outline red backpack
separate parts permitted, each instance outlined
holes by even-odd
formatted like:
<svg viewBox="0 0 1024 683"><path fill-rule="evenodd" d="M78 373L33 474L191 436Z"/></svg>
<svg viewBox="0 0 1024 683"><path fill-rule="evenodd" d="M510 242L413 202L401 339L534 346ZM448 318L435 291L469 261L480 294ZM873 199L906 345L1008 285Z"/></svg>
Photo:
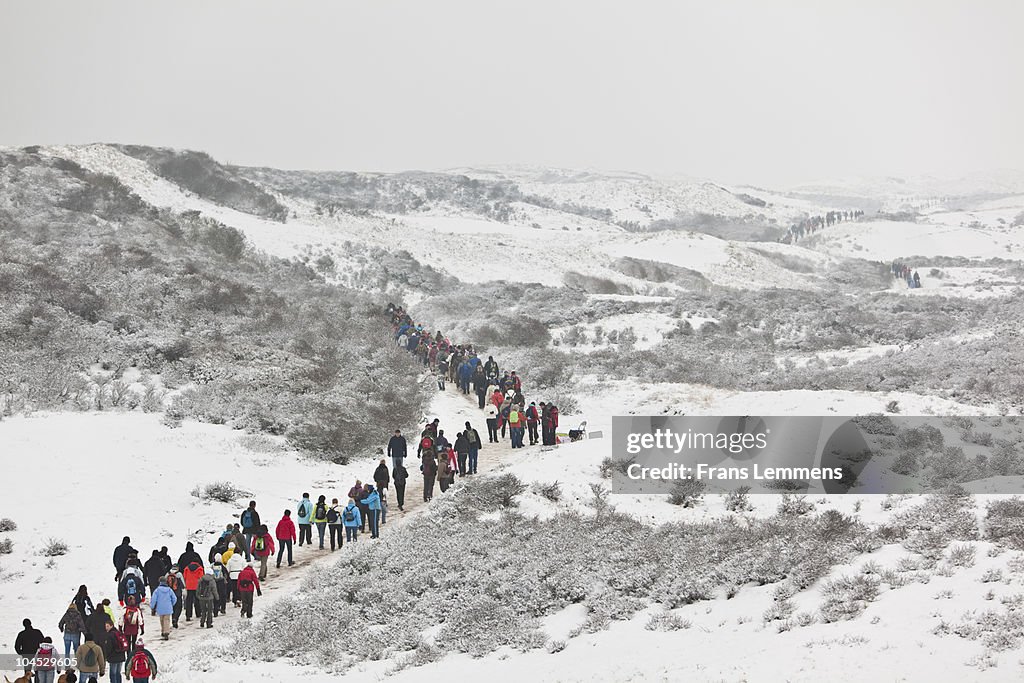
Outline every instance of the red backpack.
<svg viewBox="0 0 1024 683"><path fill-rule="evenodd" d="M428 450L432 448L433 444L432 439L428 436L424 436L421 441L420 445L422 450Z"/></svg>
<svg viewBox="0 0 1024 683"><path fill-rule="evenodd" d="M114 642L118 652L127 652L129 648L128 640L122 631L118 629L114 629L112 632L114 636Z"/></svg>
<svg viewBox="0 0 1024 683"><path fill-rule="evenodd" d="M132 658L131 662L129 675L134 679L147 678L151 677L152 671L149 659L145 652L135 652Z"/></svg>

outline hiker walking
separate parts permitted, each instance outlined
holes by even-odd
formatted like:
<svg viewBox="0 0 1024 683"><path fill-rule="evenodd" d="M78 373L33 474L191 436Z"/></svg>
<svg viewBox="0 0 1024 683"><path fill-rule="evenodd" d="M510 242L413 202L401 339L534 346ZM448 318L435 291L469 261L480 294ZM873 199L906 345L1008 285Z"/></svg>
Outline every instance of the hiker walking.
<svg viewBox="0 0 1024 683"><path fill-rule="evenodd" d="M157 588L152 594L150 603L151 615L159 618L162 640L168 640L172 625L172 619L174 612L174 608L178 601L178 597L168 584L168 578L165 577L161 579Z"/></svg>
<svg viewBox="0 0 1024 683"><path fill-rule="evenodd" d="M301 547L305 543L312 544L312 530L311 519L313 512L313 506L309 493L303 493L302 497L297 506L297 521L299 529L298 546Z"/></svg>
<svg viewBox="0 0 1024 683"><path fill-rule="evenodd" d="M115 581L120 582L125 567L131 554L137 554L137 552L130 544L130 537L124 536L121 544L116 547L113 552L113 562L116 572Z"/></svg>
<svg viewBox="0 0 1024 683"><path fill-rule="evenodd" d="M432 449L424 452L421 465L421 469L424 481L423 490L423 498L424 502L429 502L432 498L435 480L438 473L438 463L435 457Z"/></svg>
<svg viewBox="0 0 1024 683"><path fill-rule="evenodd" d="M107 638L104 653L109 669L109 675L111 683L122 683L123 679L122 673L127 674L127 657L132 648L132 644L127 636L119 629L112 624L106 624L106 630Z"/></svg>
<svg viewBox="0 0 1024 683"><path fill-rule="evenodd" d="M203 565L200 561L192 560L184 569L182 573L184 578L186 595L185 600L185 606L186 622L191 621L193 610L198 618L202 616L202 606L199 604L197 594L199 581L206 572Z"/></svg>
<svg viewBox="0 0 1024 683"><path fill-rule="evenodd" d="M145 648L142 639L136 642L136 646L129 661L128 673L134 683L149 683L150 680L156 678L158 673L157 663L153 654Z"/></svg>
<svg viewBox="0 0 1024 683"><path fill-rule="evenodd" d="M74 603L83 619L87 617L93 612L95 608L88 592L87 586L83 584L79 588L73 600Z"/></svg>
<svg viewBox="0 0 1024 683"><path fill-rule="evenodd" d="M211 563L211 572L216 583L218 594L215 603L214 616L226 614L226 603L229 590L228 587L228 572L222 560L222 555L218 553Z"/></svg>
<svg viewBox="0 0 1024 683"><path fill-rule="evenodd" d="M469 456L469 443L465 432L459 432L453 447L457 457L458 473L460 477L464 476L467 472L467 463Z"/></svg>
<svg viewBox="0 0 1024 683"><path fill-rule="evenodd" d="M257 530L252 542L251 553L253 558L260 563L259 576L260 580L265 580L268 572L268 561L275 551L273 539L266 525L261 524Z"/></svg>
<svg viewBox="0 0 1024 683"><path fill-rule="evenodd" d="M466 474L477 474L477 468L479 450L482 446L479 434L471 425L468 421L464 423L467 430L463 433L468 445L468 469L460 464L460 471Z"/></svg>
<svg viewBox="0 0 1024 683"><path fill-rule="evenodd" d="M539 416L536 404L532 401L529 406L525 411L526 423L528 431L529 441L529 445L536 445L538 441L538 424L540 416Z"/></svg>
<svg viewBox="0 0 1024 683"><path fill-rule="evenodd" d="M53 646L51 637L45 636L33 656L31 664L28 668L35 673L35 679L36 683L54 683L56 675L57 661L57 649Z"/></svg>
<svg viewBox="0 0 1024 683"><path fill-rule="evenodd" d="M146 562L143 567L144 579L151 593L158 587L160 578L166 574L163 560L158 550L154 549L151 556Z"/></svg>
<svg viewBox="0 0 1024 683"><path fill-rule="evenodd" d="M287 548L288 567L293 565L293 543L296 538L296 528L294 523L291 518L291 511L286 509L276 527L275 532L278 542L278 550L276 566L280 569L283 556Z"/></svg>
<svg viewBox="0 0 1024 683"><path fill-rule="evenodd" d="M64 659L70 659L71 653L76 650L80 646L82 636L85 630L85 623L82 615L76 603L72 602L68 607L64 615L58 623L58 628L62 631L64 646Z"/></svg>
<svg viewBox="0 0 1024 683"><path fill-rule="evenodd" d="M400 464L392 469L392 479L394 486L396 499L399 511L404 511L404 503L406 483L408 478L408 472L403 464Z"/></svg>
<svg viewBox="0 0 1024 683"><path fill-rule="evenodd" d="M373 476L374 482L378 491L388 488L390 481L390 474L385 459L381 459L378 466L375 470Z"/></svg>
<svg viewBox="0 0 1024 683"><path fill-rule="evenodd" d="M238 608L241 603L241 599L238 586L238 578L247 563L241 552L235 552L230 558L227 563L228 575L228 585L233 597L233 605Z"/></svg>
<svg viewBox="0 0 1024 683"><path fill-rule="evenodd" d="M40 630L33 627L30 619L27 618L22 621L24 629L17 635L14 646L15 653L21 657L27 660L34 657L43 641L44 636ZM25 673L31 672L31 664L25 667Z"/></svg>
<svg viewBox="0 0 1024 683"><path fill-rule="evenodd" d="M498 443L498 433L497 429L498 419L498 410L492 401L485 406L485 415L489 438L489 443Z"/></svg>
<svg viewBox="0 0 1024 683"><path fill-rule="evenodd" d="M184 607L184 579L177 565L173 565L166 578L166 584L173 594L175 599L172 603L172 612L171 619L173 628L178 628L180 617Z"/></svg>
<svg viewBox="0 0 1024 683"><path fill-rule="evenodd" d="M391 458L394 467L400 466L407 455L407 444L406 440L399 429L396 429L393 436L390 439L387 446L387 457Z"/></svg>
<svg viewBox="0 0 1024 683"><path fill-rule="evenodd" d="M197 589L197 597L201 606L202 611L200 619L200 628L204 627L209 628L213 628L213 617L215 609L215 604L219 599L219 592L217 581L214 577L213 573L213 566L211 563L210 572L206 572L200 579ZM263 567L265 568L265 557L264 555Z"/></svg>
<svg viewBox="0 0 1024 683"><path fill-rule="evenodd" d="M262 596L259 579L252 565L252 562L248 562L243 570L240 572L238 580L238 587L241 597L241 615L251 619L252 615L254 596L254 592L258 595Z"/></svg>
<svg viewBox="0 0 1024 683"><path fill-rule="evenodd" d="M436 477L441 493L445 493L449 486L449 479L452 473L450 465L450 461L447 455L447 448L438 452Z"/></svg>
<svg viewBox="0 0 1024 683"><path fill-rule="evenodd" d="M483 409L485 405L486 395L488 384L485 372L482 365L478 364L475 369L472 379L474 389L477 395L479 408Z"/></svg>
<svg viewBox="0 0 1024 683"><path fill-rule="evenodd" d="M133 602L126 606L125 611L120 620L120 630L127 639L130 646L133 647L138 637L144 634L144 621L140 606ZM106 633L109 638L111 624L107 624ZM106 647L109 652L109 640Z"/></svg>
<svg viewBox="0 0 1024 683"><path fill-rule="evenodd" d="M342 521L342 509L337 498L333 498L331 505L328 509L327 516L331 550L333 552L336 548L340 549L343 545L343 537L342 532L343 528Z"/></svg>
<svg viewBox="0 0 1024 683"><path fill-rule="evenodd" d="M248 506L240 516L240 522L243 534L245 538L245 552L247 561L251 559L251 552L250 548L253 539L261 525L260 515L256 510L256 501L250 501Z"/></svg>
<svg viewBox="0 0 1024 683"><path fill-rule="evenodd" d="M344 509L342 515L343 522L346 532L346 540L350 543L356 542L358 537L358 532L362 523L361 514L354 499L350 497L348 503Z"/></svg>
<svg viewBox="0 0 1024 683"><path fill-rule="evenodd" d="M106 663L103 648L96 641L92 633L85 633L85 641L76 651L77 668L80 675L78 680L82 682L91 681L96 682L100 676L105 675ZM102 641L106 641L106 629L104 628Z"/></svg>
<svg viewBox="0 0 1024 683"><path fill-rule="evenodd" d="M315 525L318 533L319 549L324 551L325 545L325 541L327 522L327 507L325 495L320 495L314 506L314 510L311 519Z"/></svg>
<svg viewBox="0 0 1024 683"><path fill-rule="evenodd" d="M439 390L444 391L447 378L449 364L446 359L439 359L437 366L437 382Z"/></svg>
<svg viewBox="0 0 1024 683"><path fill-rule="evenodd" d="M371 539L375 539L379 538L379 530L382 507L380 494L372 485L366 484L367 493L364 499L364 502L368 511Z"/></svg>

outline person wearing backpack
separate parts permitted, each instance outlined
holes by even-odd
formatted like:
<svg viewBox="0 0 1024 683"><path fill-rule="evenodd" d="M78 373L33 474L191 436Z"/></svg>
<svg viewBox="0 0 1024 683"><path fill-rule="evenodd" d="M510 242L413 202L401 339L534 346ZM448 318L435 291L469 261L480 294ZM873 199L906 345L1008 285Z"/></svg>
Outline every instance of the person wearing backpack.
<svg viewBox="0 0 1024 683"><path fill-rule="evenodd" d="M299 529L298 546L301 547L305 543L312 544L312 532L311 519L313 512L313 505L310 499L310 493L303 493L302 497L297 506L297 520Z"/></svg>
<svg viewBox="0 0 1024 683"><path fill-rule="evenodd" d="M151 556L146 562L143 567L144 579L151 593L159 586L159 579L166 574L163 561L158 550L154 549Z"/></svg>
<svg viewBox="0 0 1024 683"><path fill-rule="evenodd" d="M330 539L331 551L335 551L336 548L339 549L343 546L342 523L342 511L338 499L334 498L327 512L327 519Z"/></svg>
<svg viewBox="0 0 1024 683"><path fill-rule="evenodd" d="M539 416L535 402L531 402L529 406L525 411L526 423L528 429L529 441L530 446L536 445L539 439L538 436L538 428Z"/></svg>
<svg viewBox="0 0 1024 683"><path fill-rule="evenodd" d="M81 643L81 639L85 629L85 625L83 617L76 604L72 602L59 622L58 627L62 632L65 649L64 659L70 659L71 653L76 650Z"/></svg>
<svg viewBox="0 0 1024 683"><path fill-rule="evenodd" d="M447 360L443 359L439 359L437 365L437 384L440 391L445 391L446 380L447 380L449 364Z"/></svg>
<svg viewBox="0 0 1024 683"><path fill-rule="evenodd" d="M186 550L179 557L177 564L178 568L182 570L193 562L199 563L202 566L202 560L200 555L195 550L193 542L186 542Z"/></svg>
<svg viewBox="0 0 1024 683"><path fill-rule="evenodd" d="M95 641L102 649L105 645L106 635L105 623L115 623L108 613L103 609L96 610L85 619L85 633L100 634L95 636Z"/></svg>
<svg viewBox="0 0 1024 683"><path fill-rule="evenodd" d="M136 638L129 639L124 633L113 625L109 623L105 625L107 636L104 655L109 666L111 683L122 683L122 671L127 672L127 655L131 650Z"/></svg>
<svg viewBox="0 0 1024 683"><path fill-rule="evenodd" d="M158 673L157 663L155 658L151 652L145 648L142 639L136 642L136 646L129 661L128 673L131 678L133 683L149 683L150 680L156 678Z"/></svg>
<svg viewBox="0 0 1024 683"><path fill-rule="evenodd" d="M509 406L508 419L512 449L523 447L522 438L524 431L523 425L524 417L520 411L518 405L512 404Z"/></svg>
<svg viewBox="0 0 1024 683"><path fill-rule="evenodd" d="M370 532L371 539L375 539L379 538L379 531L381 512L382 507L380 495L371 484L366 484L366 494L364 499L364 503L368 512Z"/></svg>
<svg viewBox="0 0 1024 683"><path fill-rule="evenodd" d="M543 428L546 436L544 443L548 445L557 445L557 439L556 431L558 426L558 408L552 403L548 403L547 407L546 416L542 413Z"/></svg>
<svg viewBox="0 0 1024 683"><path fill-rule="evenodd" d="M404 512L404 501L406 484L408 477L408 470L401 464L393 468L391 477L394 484L395 495L399 510Z"/></svg>
<svg viewBox="0 0 1024 683"><path fill-rule="evenodd" d="M267 576L267 566L269 557L273 556L275 551L273 539L269 533L267 526L261 524L253 538L251 552L253 557L260 562L259 576L260 580L265 580Z"/></svg>
<svg viewBox="0 0 1024 683"><path fill-rule="evenodd" d="M429 502L432 498L434 485L438 472L438 463L432 451L428 451L424 455L421 467L424 482L423 487L423 498L424 502Z"/></svg>
<svg viewBox="0 0 1024 683"><path fill-rule="evenodd" d="M180 616L184 606L184 579L177 565L172 565L171 570L166 578L169 589L174 593L176 600L173 604L172 623L173 628L178 628Z"/></svg>
<svg viewBox="0 0 1024 683"><path fill-rule="evenodd" d="M319 544L319 549L324 550L325 537L327 522L327 507L325 495L320 495L317 502L314 506L311 520L316 526L318 534Z"/></svg>
<svg viewBox="0 0 1024 683"><path fill-rule="evenodd" d="M121 606L124 606L126 600L129 596L135 598L138 603L145 601L145 582L140 578L131 572L125 571L122 579L118 587L118 599Z"/></svg>
<svg viewBox="0 0 1024 683"><path fill-rule="evenodd" d="M296 538L296 528L294 523L291 518L291 511L286 509L276 527L275 532L279 546L276 565L280 569L285 550L287 547L288 566L293 566L293 544Z"/></svg>
<svg viewBox="0 0 1024 683"><path fill-rule="evenodd" d="M346 540L351 543L357 541L358 537L358 531L362 524L362 516L354 498L350 497L348 503L342 512L342 522L346 531Z"/></svg>
<svg viewBox="0 0 1024 683"><path fill-rule="evenodd" d="M238 585L241 597L241 615L251 619L253 607L254 592L261 596L262 594L258 577L250 561L239 574Z"/></svg>
<svg viewBox="0 0 1024 683"><path fill-rule="evenodd" d="M473 387L478 399L478 408L483 409L485 405L488 382L482 365L478 364L475 369L472 378Z"/></svg>
<svg viewBox="0 0 1024 683"><path fill-rule="evenodd" d="M469 462L467 467L463 467L462 471L466 474L476 474L476 465L483 445L480 441L480 433L474 429L467 421L466 430L462 434L466 437L466 441L469 445Z"/></svg>
<svg viewBox="0 0 1024 683"><path fill-rule="evenodd" d="M191 622L193 610L198 618L202 616L202 606L198 603L197 594L198 584L205 571L202 563L198 561L192 561L184 569L183 574L185 585L185 608L186 621Z"/></svg>
<svg viewBox="0 0 1024 683"><path fill-rule="evenodd" d="M497 430L498 416L498 408L492 403L487 403L484 409L487 428L488 429L489 443L498 443L498 434Z"/></svg>
<svg viewBox="0 0 1024 683"><path fill-rule="evenodd" d="M246 561L241 553L236 552L229 560L226 566L228 570L228 586L231 593L234 607L239 607L241 603L241 597L238 588L238 577L246 565Z"/></svg>
<svg viewBox="0 0 1024 683"><path fill-rule="evenodd" d="M93 602L88 593L87 585L81 585L73 600L73 601L77 608L83 619L89 616L95 609Z"/></svg>
<svg viewBox="0 0 1024 683"><path fill-rule="evenodd" d="M226 604L228 593L227 570L222 561L222 556L218 553L211 564L211 572L216 583L218 591L218 595L215 604L214 616L226 614Z"/></svg>
<svg viewBox="0 0 1024 683"><path fill-rule="evenodd" d="M261 524L259 513L256 510L256 501L250 501L248 507L241 513L240 518L241 529L245 538L245 551L247 560L251 560L251 553L250 548L253 537L257 532Z"/></svg>
<svg viewBox="0 0 1024 683"><path fill-rule="evenodd" d="M45 636L33 655L30 668L34 673L36 683L54 683L56 675L58 654L56 648L53 646L51 637Z"/></svg>
<svg viewBox="0 0 1024 683"><path fill-rule="evenodd" d="M158 587L152 594L150 603L151 615L159 618L162 640L168 640L172 625L172 618L179 600L173 589L169 586L168 577L162 577Z"/></svg>
<svg viewBox="0 0 1024 683"><path fill-rule="evenodd" d="M120 621L120 631L128 640L131 647L134 648L134 644L137 638L144 634L144 622L141 610L137 604L130 600ZM105 632L110 633L110 629L108 627ZM109 641L106 649L109 650Z"/></svg>
<svg viewBox="0 0 1024 683"><path fill-rule="evenodd" d="M469 453L469 442L465 432L458 432L453 448L457 458L457 470L460 477L464 476L467 472L467 464Z"/></svg>
<svg viewBox="0 0 1024 683"><path fill-rule="evenodd" d="M80 674L79 680L83 682L90 681L96 682L100 676L105 675L106 663L103 649L94 639L92 633L85 633L85 641L76 651L77 668ZM104 628L104 637L106 633Z"/></svg>
<svg viewBox="0 0 1024 683"><path fill-rule="evenodd" d="M137 554L138 551L131 546L129 537L125 536L121 544L116 547L113 552L113 563L116 570L115 581L120 582L124 570L129 558L133 554Z"/></svg>
<svg viewBox="0 0 1024 683"><path fill-rule="evenodd" d="M200 628L204 627L209 628L213 628L213 617L215 609L215 604L219 599L219 592L217 582L213 574L213 565L210 565L210 572L207 572L200 578L196 593L202 610L200 618Z"/></svg>
<svg viewBox="0 0 1024 683"><path fill-rule="evenodd" d="M495 384L499 376L499 367L497 362L493 358L493 356L488 356L488 361L484 363L483 368L486 376L488 380L493 380Z"/></svg>

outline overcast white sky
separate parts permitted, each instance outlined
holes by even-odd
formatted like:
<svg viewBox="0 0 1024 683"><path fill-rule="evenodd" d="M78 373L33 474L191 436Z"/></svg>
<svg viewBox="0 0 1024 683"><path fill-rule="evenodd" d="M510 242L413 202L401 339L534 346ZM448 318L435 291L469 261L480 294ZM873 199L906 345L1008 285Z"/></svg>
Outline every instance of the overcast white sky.
<svg viewBox="0 0 1024 683"><path fill-rule="evenodd" d="M1024 167L1024 2L1017 0L773 0L669 2L427 0L342 2L104 1L9 0L0 4L0 145L123 142L199 149L232 163L315 169L393 170L512 163L685 174L766 185L860 175L925 173L955 177L970 171Z"/></svg>

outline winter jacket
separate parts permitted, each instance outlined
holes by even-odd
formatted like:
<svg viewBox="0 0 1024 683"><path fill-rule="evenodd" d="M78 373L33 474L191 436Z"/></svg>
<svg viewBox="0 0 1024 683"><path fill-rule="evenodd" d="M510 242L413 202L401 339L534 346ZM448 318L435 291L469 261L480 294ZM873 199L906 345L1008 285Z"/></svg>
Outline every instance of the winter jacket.
<svg viewBox="0 0 1024 683"><path fill-rule="evenodd" d="M364 503L369 510L381 510L381 499L379 493L375 490L371 490L364 500Z"/></svg>
<svg viewBox="0 0 1024 683"><path fill-rule="evenodd" d="M184 579L180 571L179 572L173 573L174 572L168 574L168 586L174 593L177 598L181 601L183 594L184 596L185 584Z"/></svg>
<svg viewBox="0 0 1024 683"><path fill-rule="evenodd" d="M177 603L178 599L174 592L166 583L162 583L154 592L151 597L150 604L151 610L158 615L164 616L173 614L175 604Z"/></svg>
<svg viewBox="0 0 1024 683"><path fill-rule="evenodd" d="M95 673L104 674L106 664L103 649L93 640L88 640L76 649L77 668L80 673ZM93 663L87 663L91 659Z"/></svg>
<svg viewBox="0 0 1024 683"><path fill-rule="evenodd" d="M297 534L295 525L290 516L285 516L279 521L276 527L275 535L279 541L291 540L293 542L297 540Z"/></svg>
<svg viewBox="0 0 1024 683"><path fill-rule="evenodd" d="M314 511L311 520L314 523L327 523L327 512L328 506L325 501L324 503L318 502L314 504Z"/></svg>
<svg viewBox="0 0 1024 683"><path fill-rule="evenodd" d="M469 442L464 435L457 438L454 445L454 449L456 453L464 454L468 454L469 450Z"/></svg>
<svg viewBox="0 0 1024 683"><path fill-rule="evenodd" d="M392 478L396 486L402 485L403 487L408 477L408 472L404 465L396 468L395 467L392 473Z"/></svg>
<svg viewBox="0 0 1024 683"><path fill-rule="evenodd" d="M146 582L150 589L153 590L159 585L159 581L165 574L163 559L155 552L146 562L144 566L144 574Z"/></svg>
<svg viewBox="0 0 1024 683"><path fill-rule="evenodd" d="M495 408L500 409L505 400L504 394L500 390L494 392L490 398L490 402Z"/></svg>
<svg viewBox="0 0 1024 683"><path fill-rule="evenodd" d="M532 405L525 409L526 421L530 424L534 424L538 422L539 416L535 405Z"/></svg>
<svg viewBox="0 0 1024 683"><path fill-rule="evenodd" d="M498 414L498 410L496 406L492 403L488 403L485 407L485 418L489 420L497 418Z"/></svg>
<svg viewBox="0 0 1024 683"><path fill-rule="evenodd" d="M334 504L329 507L327 516L329 524L333 526L342 524L342 519L343 507L339 504Z"/></svg>
<svg viewBox="0 0 1024 683"><path fill-rule="evenodd" d="M231 547L230 543L228 549L221 554L221 560L224 565L227 566L231 559L236 553L236 547Z"/></svg>
<svg viewBox="0 0 1024 683"><path fill-rule="evenodd" d="M227 568L229 573L229 579L236 580L247 565L247 563L244 557L241 553L237 553L232 556L227 564Z"/></svg>
<svg viewBox="0 0 1024 683"><path fill-rule="evenodd" d="M109 619L111 624L117 623L112 609L109 605L102 605L102 609L107 615Z"/></svg>
<svg viewBox="0 0 1024 683"><path fill-rule="evenodd" d="M246 566L241 572L238 578L239 584L238 591L252 593L254 591L261 595L261 591L258 576L253 568L254 567ZM251 582L251 585L247 586L242 584L247 581Z"/></svg>
<svg viewBox="0 0 1024 683"><path fill-rule="evenodd" d="M458 473L460 472L456 453L453 449L449 448L448 453L448 468L451 475Z"/></svg>
<svg viewBox="0 0 1024 683"><path fill-rule="evenodd" d="M390 476L389 471L386 465L382 463L375 469L373 477L375 483L378 489L383 489L387 488L390 482Z"/></svg>
<svg viewBox="0 0 1024 683"><path fill-rule="evenodd" d="M253 508L246 508L240 516L240 523L243 532L247 534L255 533L261 525L259 513Z"/></svg>
<svg viewBox="0 0 1024 683"><path fill-rule="evenodd" d="M478 449L482 448L482 443L478 431L475 429L469 429L465 432L467 441L470 451L474 448Z"/></svg>
<svg viewBox="0 0 1024 683"><path fill-rule="evenodd" d="M268 533L266 534L260 534L254 537L252 542L252 546L250 549L251 555L257 558L268 557L273 555L275 551L274 541L271 535ZM261 539L263 542L263 550L257 550L257 541Z"/></svg>
<svg viewBox="0 0 1024 683"><path fill-rule="evenodd" d="M199 581L205 572L203 565L199 562L192 562L184 568L183 575L185 582L185 589L188 591L193 591L197 589Z"/></svg>
<svg viewBox="0 0 1024 683"><path fill-rule="evenodd" d="M217 582L211 574L204 574L197 587L197 596L199 600L213 600L219 597Z"/></svg>
<svg viewBox="0 0 1024 683"><path fill-rule="evenodd" d="M422 471L425 476L430 477L435 476L438 472L438 463L433 454L429 453L423 458L422 467Z"/></svg>
<svg viewBox="0 0 1024 683"><path fill-rule="evenodd" d="M129 638L140 635L144 633L144 621L142 611L137 608L127 608L122 618L120 627L125 636Z"/></svg>
<svg viewBox="0 0 1024 683"><path fill-rule="evenodd" d="M59 656L56 649L52 643L41 643L35 654L33 665L33 671L53 671L56 667L56 660Z"/></svg>
<svg viewBox="0 0 1024 683"><path fill-rule="evenodd" d="M85 625L83 617L77 608L73 609L69 608L59 622L58 627L63 633L70 634L80 634L85 632Z"/></svg>
<svg viewBox="0 0 1024 683"><path fill-rule="evenodd" d="M226 537L222 537L211 547L208 553L208 563L213 563L217 555L223 555L228 549Z"/></svg>
<svg viewBox="0 0 1024 683"><path fill-rule="evenodd" d="M490 358L483 366L485 374L490 377L497 377L499 374L499 367L497 362Z"/></svg>
<svg viewBox="0 0 1024 683"><path fill-rule="evenodd" d="M109 632L104 648L104 653L107 664L113 668L114 664L122 665L125 661L127 657L127 652L119 650L117 635L119 633L124 636L123 632L116 628Z"/></svg>
<svg viewBox="0 0 1024 683"><path fill-rule="evenodd" d="M392 436L388 442L387 451L388 457L407 457L407 443L404 436Z"/></svg>
<svg viewBox="0 0 1024 683"><path fill-rule="evenodd" d="M16 638L14 647L16 653L25 657L30 657L35 655L43 641L44 636L39 629L31 628L26 628L20 632Z"/></svg>
<svg viewBox="0 0 1024 683"><path fill-rule="evenodd" d="M343 525L346 527L362 527L362 516L358 507L353 503L349 503L345 508L342 514ZM350 513L352 513L353 519L347 519Z"/></svg>
<svg viewBox="0 0 1024 683"><path fill-rule="evenodd" d="M121 545L117 546L113 552L113 564L118 572L122 572L124 569L131 554L137 554L137 552L125 538Z"/></svg>
<svg viewBox="0 0 1024 683"><path fill-rule="evenodd" d="M297 523L301 525L310 524L313 511L313 502L308 497L304 497L296 506L297 516Z"/></svg>
<svg viewBox="0 0 1024 683"><path fill-rule="evenodd" d="M146 590L146 584L141 578L132 573L126 573L122 579L118 586L118 600L123 603L129 595L135 595L140 605L145 600Z"/></svg>
<svg viewBox="0 0 1024 683"><path fill-rule="evenodd" d="M201 565L202 561L201 556L195 551L193 542L187 542L185 551L180 556L177 563L178 568L183 571L191 562L195 561Z"/></svg>
<svg viewBox="0 0 1024 683"><path fill-rule="evenodd" d="M83 618L89 616L95 609L91 598L87 595L77 594L73 601Z"/></svg>
<svg viewBox="0 0 1024 683"><path fill-rule="evenodd" d="M450 466L450 461L446 454L441 454L437 461L436 474L438 480L446 480L452 473Z"/></svg>

